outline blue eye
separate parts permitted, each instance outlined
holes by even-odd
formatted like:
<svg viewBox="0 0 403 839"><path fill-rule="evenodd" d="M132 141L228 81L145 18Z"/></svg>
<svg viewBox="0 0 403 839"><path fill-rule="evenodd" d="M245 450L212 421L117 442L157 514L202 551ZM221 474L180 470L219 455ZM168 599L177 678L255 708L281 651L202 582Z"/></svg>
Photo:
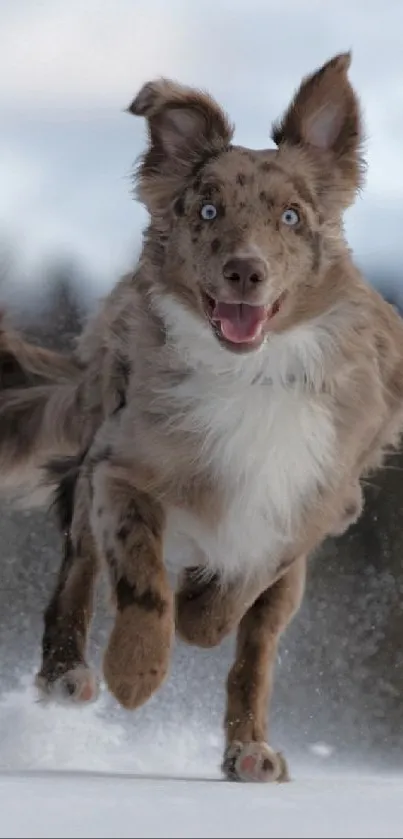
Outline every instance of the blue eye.
<svg viewBox="0 0 403 839"><path fill-rule="evenodd" d="M203 220L209 221L214 219L217 215L217 211L216 207L212 204L204 204L201 209L200 214Z"/></svg>
<svg viewBox="0 0 403 839"><path fill-rule="evenodd" d="M281 217L281 221L288 226L294 226L299 223L300 217L297 211L293 208L287 208L283 213Z"/></svg>

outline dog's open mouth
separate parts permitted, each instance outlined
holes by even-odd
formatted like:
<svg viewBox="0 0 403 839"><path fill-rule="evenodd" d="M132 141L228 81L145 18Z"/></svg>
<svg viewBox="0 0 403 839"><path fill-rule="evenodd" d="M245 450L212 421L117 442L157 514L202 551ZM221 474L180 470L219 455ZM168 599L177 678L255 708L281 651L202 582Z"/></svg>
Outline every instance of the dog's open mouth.
<svg viewBox="0 0 403 839"><path fill-rule="evenodd" d="M218 301L204 293L204 305L207 316L219 337L224 339L226 343L243 347L258 347L264 338L266 324L278 313L281 306L283 294L271 306L254 305L243 303L232 303Z"/></svg>

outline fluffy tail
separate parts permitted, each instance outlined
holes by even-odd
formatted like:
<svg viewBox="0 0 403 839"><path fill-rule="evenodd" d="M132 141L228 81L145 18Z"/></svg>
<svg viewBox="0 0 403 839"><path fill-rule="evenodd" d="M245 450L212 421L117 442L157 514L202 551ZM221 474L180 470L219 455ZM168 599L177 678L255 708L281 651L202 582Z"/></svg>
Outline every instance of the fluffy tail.
<svg viewBox="0 0 403 839"><path fill-rule="evenodd" d="M50 381L70 381L76 379L80 372L80 365L73 355L67 355L49 350L25 341L19 334L12 329L4 326L2 313L0 312L0 388L22 388Z"/></svg>
<svg viewBox="0 0 403 839"><path fill-rule="evenodd" d="M12 388L0 392L0 482L4 489L23 488L30 491L40 483L41 472L44 462L55 456L77 454L81 447L86 434L85 419L80 408L81 387L76 381L16 389Z"/></svg>

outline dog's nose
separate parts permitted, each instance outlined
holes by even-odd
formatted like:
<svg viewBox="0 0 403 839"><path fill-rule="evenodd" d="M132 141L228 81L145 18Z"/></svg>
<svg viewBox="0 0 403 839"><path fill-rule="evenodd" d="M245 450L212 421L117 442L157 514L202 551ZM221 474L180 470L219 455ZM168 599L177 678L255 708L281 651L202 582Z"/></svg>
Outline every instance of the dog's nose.
<svg viewBox="0 0 403 839"><path fill-rule="evenodd" d="M246 291L264 282L267 278L267 268L265 263L262 259L255 257L235 257L230 259L224 264L223 271L225 279L233 286Z"/></svg>

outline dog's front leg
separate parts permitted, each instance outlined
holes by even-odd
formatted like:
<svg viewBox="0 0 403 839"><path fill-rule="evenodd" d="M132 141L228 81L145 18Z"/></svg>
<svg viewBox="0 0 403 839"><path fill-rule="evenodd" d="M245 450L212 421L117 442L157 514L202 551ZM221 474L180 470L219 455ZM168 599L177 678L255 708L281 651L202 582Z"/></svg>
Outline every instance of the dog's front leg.
<svg viewBox="0 0 403 839"><path fill-rule="evenodd" d="M164 511L159 503L148 494L135 487L131 470L117 472L107 457L94 468L93 483L92 528L100 553L105 559L116 604L116 619L104 658L104 676L110 690L124 707L132 709L141 705L158 689L168 672L174 631L174 614L173 597L163 562Z"/></svg>
<svg viewBox="0 0 403 839"><path fill-rule="evenodd" d="M236 656L227 680L226 737L227 742L222 769L229 780L240 781L269 782L288 780L287 766L282 755L273 751L267 744L268 738L267 726L269 705L273 684L274 668L279 638L300 606L305 588L306 560L303 556L295 561L281 578L259 596L243 617L238 628Z"/></svg>
<svg viewBox="0 0 403 839"><path fill-rule="evenodd" d="M285 781L289 776L283 755L274 752L267 744L268 709L273 684L274 668L279 638L300 606L305 588L306 560L303 556L290 564L284 575L263 591L252 583L224 586L218 577L203 582L199 568L187 569L176 599L176 625L179 635L189 643L206 648L216 646L234 629L238 627L236 657L227 680L226 746L222 768L228 779L240 781Z"/></svg>

